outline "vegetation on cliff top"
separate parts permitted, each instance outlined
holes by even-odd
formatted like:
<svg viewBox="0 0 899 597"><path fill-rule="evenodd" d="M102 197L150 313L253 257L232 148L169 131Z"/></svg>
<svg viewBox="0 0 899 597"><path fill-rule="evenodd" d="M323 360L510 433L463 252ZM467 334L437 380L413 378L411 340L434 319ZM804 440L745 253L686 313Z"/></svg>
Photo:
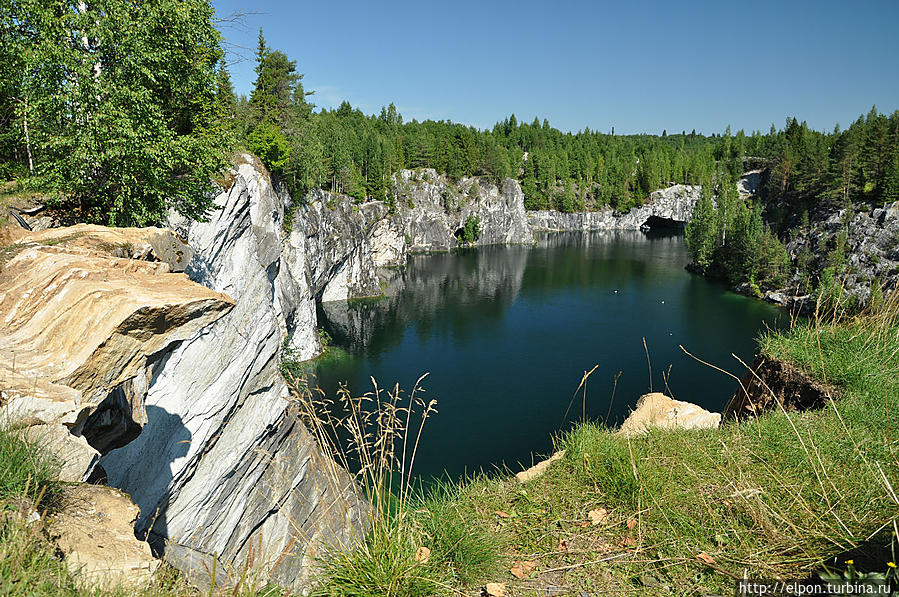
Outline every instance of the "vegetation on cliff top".
<svg viewBox="0 0 899 597"><path fill-rule="evenodd" d="M170 207L190 216L202 216L207 206L212 177L225 166L224 156L231 142L217 93L217 68L221 63L220 35L213 23L213 7L205 0L171 0L149 3L135 3L112 0L77 4L25 0L2 4L0 17L0 175L30 177L30 184L47 191L46 202L74 211L76 220L115 225L145 225L160 221Z"/></svg>
<svg viewBox="0 0 899 597"><path fill-rule="evenodd" d="M268 45L260 31L256 57L256 80L249 98L236 96L225 65L211 5L205 0L138 5L112 0L72 6L23 0L0 7L0 167L0 178L18 178L74 220L121 225L157 223L170 208L201 218L209 204L210 182L225 165L224 155L239 146L256 153L296 197L318 187L344 193L359 200L382 199L393 205L391 176L400 169L429 167L453 177L486 176L498 181L508 176L521 180L527 209L589 210L609 206L623 212L644 203L652 191L673 183L697 184L714 190L703 202L687 238L698 270L736 285L747 282L755 289L780 288L797 267L806 292L822 284L822 272L807 272L801 255L790 265L782 246L816 212L854 205L879 205L899 199L899 111L888 116L873 109L844 130L817 132L795 118L788 118L783 129L705 135L689 132L619 136L588 130L568 134L551 127L547 120L519 121L514 114L485 131L446 121L405 121L392 104L369 116L345 102L336 109L315 111L294 60ZM734 184L747 166L766 168L765 184L751 203L737 197Z"/></svg>

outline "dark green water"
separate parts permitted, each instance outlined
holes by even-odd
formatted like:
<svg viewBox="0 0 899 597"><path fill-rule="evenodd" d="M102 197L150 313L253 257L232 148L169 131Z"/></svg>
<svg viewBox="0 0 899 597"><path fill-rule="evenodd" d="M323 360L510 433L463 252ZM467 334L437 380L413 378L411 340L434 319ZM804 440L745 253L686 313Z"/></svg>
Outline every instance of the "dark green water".
<svg viewBox="0 0 899 597"><path fill-rule="evenodd" d="M651 388L643 340L645 336L652 365L652 388L664 391L666 381L674 397L714 410L722 409L738 384L733 379L694 361L680 350L679 344L700 358L741 375L741 366L730 356L732 352L748 362L755 355L755 337L764 326L785 325L788 314L762 302L741 297L684 270L688 259L682 236L626 232L556 233L541 238L536 247L490 247L411 257L405 269L395 273L386 299L323 304L319 317L337 345L349 353L340 358L323 359L317 366L318 384L330 395L342 381L357 395L372 389L371 376L383 387L397 383L409 390L421 374L430 372L424 383L427 398L438 400L438 413L427 422L415 466L418 475L460 474L506 466L514 471L552 449L551 436L582 416L582 397L579 392L566 421L562 419L585 371L600 364L587 383L587 419L620 423L639 396ZM622 372L611 405L614 377Z"/></svg>

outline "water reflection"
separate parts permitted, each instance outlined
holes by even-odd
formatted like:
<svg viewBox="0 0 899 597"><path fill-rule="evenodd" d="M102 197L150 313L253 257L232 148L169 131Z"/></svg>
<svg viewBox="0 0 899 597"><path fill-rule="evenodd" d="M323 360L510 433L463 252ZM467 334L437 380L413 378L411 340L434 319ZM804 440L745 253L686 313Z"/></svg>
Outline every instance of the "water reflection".
<svg viewBox="0 0 899 597"><path fill-rule="evenodd" d="M408 389L423 372L430 372L426 385L429 397L438 399L439 414L430 421L418 457L418 473L436 474L531 462L531 454L550 451L552 434L567 426L563 417L584 371L599 363L600 367L588 383L587 418L619 422L642 392L667 387L675 397L720 410L734 389L735 381L685 356L679 345L714 363L740 371L730 353L751 360L760 326L777 324L778 312L771 306L735 295L682 269L688 260L681 235L635 232L596 232L544 235L534 247L486 247L444 254L414 256L405 268L388 273L388 297L379 300L324 304L320 309L321 321L347 355L344 359L322 361L317 370L319 384L330 393L343 381L357 394L370 389L372 376L384 387L397 382ZM621 372L614 403L610 403L614 377ZM648 370L643 338L650 349L652 377ZM580 398L569 419L581 416Z"/></svg>

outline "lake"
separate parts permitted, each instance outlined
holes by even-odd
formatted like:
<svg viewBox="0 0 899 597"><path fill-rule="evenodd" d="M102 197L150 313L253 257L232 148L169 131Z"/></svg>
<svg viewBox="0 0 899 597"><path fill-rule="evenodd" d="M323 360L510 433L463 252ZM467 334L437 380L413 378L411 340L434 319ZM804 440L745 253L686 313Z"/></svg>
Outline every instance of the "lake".
<svg viewBox="0 0 899 597"><path fill-rule="evenodd" d="M424 476L510 469L515 472L552 451L552 436L583 417L619 425L640 396L651 388L720 412L738 385L734 379L687 356L680 346L702 359L742 377L744 369L730 354L734 353L749 364L756 350L756 336L766 327L787 325L789 314L763 302L737 295L684 269L689 260L682 235L676 233L603 231L584 233L553 233L541 236L536 246L492 246L410 257L406 267L386 273L386 298L321 304L318 319L340 349L316 364L317 383L330 396L343 381L355 395L371 390L374 377L383 388L398 383L407 391L423 373L430 373L423 383L427 399L436 399L438 412L427 421L415 465L416 474ZM598 364L586 385L586 409L581 392L573 396L584 374Z"/></svg>

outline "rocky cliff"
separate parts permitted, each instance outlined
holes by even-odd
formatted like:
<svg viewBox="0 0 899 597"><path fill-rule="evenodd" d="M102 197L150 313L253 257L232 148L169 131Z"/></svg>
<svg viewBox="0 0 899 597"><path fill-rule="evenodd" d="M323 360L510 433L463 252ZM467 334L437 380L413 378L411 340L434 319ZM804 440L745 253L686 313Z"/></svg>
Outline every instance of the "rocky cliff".
<svg viewBox="0 0 899 597"><path fill-rule="evenodd" d="M5 265L0 283L4 334L0 342L1 409L55 442L52 447L67 461L67 480L100 479L129 493L141 511L135 527L162 556L200 585L207 584L215 558L219 583L252 560L254 571L281 585L297 588L307 585L317 546L350 544L362 534L368 508L348 474L334 465L299 422L278 365L285 342L301 360L320 353L315 302L330 304L382 292L375 267L404 264L408 251L443 250L458 246L458 234L470 217L481 223L476 244L532 242L519 185L508 179L500 187L480 178L453 183L431 171L403 172L395 177L396 208L391 214L383 201L358 205L346 197L316 191L294 210L257 159L244 154L239 159L207 218L202 223L171 215L166 229L55 228L23 238L1 254Z"/></svg>
<svg viewBox="0 0 899 597"><path fill-rule="evenodd" d="M476 218L479 223L480 234L473 244L479 245L500 244L529 244L535 241L524 208L524 195L517 181L507 178L499 187L485 177L465 178L456 183L432 169L402 170L393 177L393 188L389 191L395 195L396 213L389 220L394 231L393 238L403 238L409 251L444 251L458 246L463 227L469 218Z"/></svg>
<svg viewBox="0 0 899 597"><path fill-rule="evenodd" d="M674 185L667 188L653 192L645 204L622 214L610 208L592 212L579 212L565 213L553 210L528 212L528 221L534 230L560 231L599 230L617 229L622 230L637 230L646 225L653 227L682 227L690 220L695 205L699 198L700 186Z"/></svg>
<svg viewBox="0 0 899 597"><path fill-rule="evenodd" d="M145 390L150 379L176 345L226 314L234 305L229 297L190 281L184 274L170 273L173 268L183 269L183 259L191 250L170 231L105 228L82 225L27 235L1 253L3 262L0 287L0 420L27 427L28 436L43 442L63 457L62 480L79 481L91 474L99 454L131 441L147 421Z"/></svg>
<svg viewBox="0 0 899 597"><path fill-rule="evenodd" d="M324 454L293 412L287 388L278 370L282 343L290 335L299 352L311 358L318 350L314 306L305 253L307 241L298 229L286 240L281 230L286 206L262 166L244 155L230 187L215 198L215 207L205 223L172 217L170 223L196 251L186 270L193 281L233 297L236 306L224 317L178 344L164 359L149 380L146 397L147 422L136 440L105 455L101 460L110 484L128 492L141 509L136 531L146 533L162 555L200 585L207 583L214 556L218 558L218 582L227 581L228 572L248 564L269 580L288 587L304 587L312 570L312 555L323 545L346 545L357 539L363 529L367 505L357 494L353 481Z"/></svg>
<svg viewBox="0 0 899 597"><path fill-rule="evenodd" d="M798 235L786 245L793 263L801 261L813 278L818 278L826 266L836 264L839 281L848 294L855 297L860 304L865 304L871 296L872 286L884 285L885 289L895 288L899 274L899 201L879 208L852 211L845 209L826 214L813 220L809 229ZM790 292L789 288L782 295L785 302ZM799 283L798 274L793 281L794 285Z"/></svg>
<svg viewBox="0 0 899 597"><path fill-rule="evenodd" d="M256 158L241 155L206 220L198 222L171 215L166 229L120 230L82 226L52 229L26 237L0 255L5 263L0 283L4 333L0 341L1 408L48 436L68 463L67 479L78 480L91 476L127 492L141 509L135 528L166 559L200 585L208 584L215 559L219 583L252 560L253 572L292 589L306 586L313 569L313 556L322 546L352 544L365 529L368 507L348 474L334 465L299 421L278 366L285 343L303 360L320 353L315 302L323 302L333 327L351 328L358 322L345 300L381 293L377 267L405 264L408 253L453 249L470 219L479 223L478 245L534 242L519 184L507 178L500 186L482 177L453 182L431 170L403 171L394 176L392 211L385 202L354 203L349 197L318 191L294 209ZM690 193L669 190L639 212L614 219L618 227L639 227L650 215L681 221L688 217ZM492 268L485 252L481 275L513 293L521 278ZM402 278L404 283L435 289L429 281ZM416 299L439 303L433 292L419 293Z"/></svg>
<svg viewBox="0 0 899 597"><path fill-rule="evenodd" d="M371 238L376 227L388 212L382 202L370 202L358 206L350 197L319 191L314 191L307 196L305 204L296 210L293 217L290 245L304 245L305 260L313 295L324 302L337 301L379 295L381 291L375 269L376 264Z"/></svg>

